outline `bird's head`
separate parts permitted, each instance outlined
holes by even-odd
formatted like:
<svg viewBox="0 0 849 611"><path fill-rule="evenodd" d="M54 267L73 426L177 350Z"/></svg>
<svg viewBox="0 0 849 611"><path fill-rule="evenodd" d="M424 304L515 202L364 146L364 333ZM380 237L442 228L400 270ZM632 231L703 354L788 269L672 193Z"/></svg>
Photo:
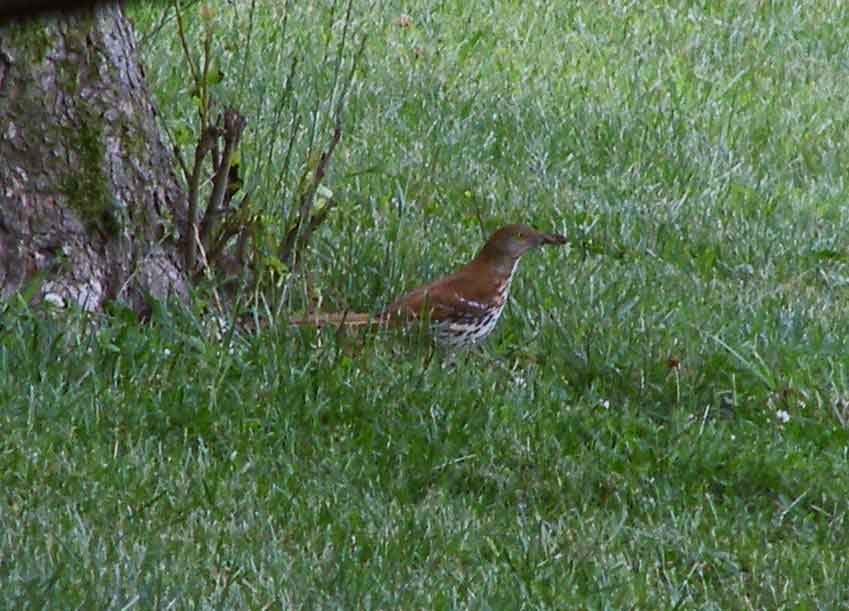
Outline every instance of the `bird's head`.
<svg viewBox="0 0 849 611"><path fill-rule="evenodd" d="M512 224L501 228L494 233L486 243L481 253L487 257L517 259L527 252L543 245L561 245L567 242L563 235L543 233L525 224Z"/></svg>

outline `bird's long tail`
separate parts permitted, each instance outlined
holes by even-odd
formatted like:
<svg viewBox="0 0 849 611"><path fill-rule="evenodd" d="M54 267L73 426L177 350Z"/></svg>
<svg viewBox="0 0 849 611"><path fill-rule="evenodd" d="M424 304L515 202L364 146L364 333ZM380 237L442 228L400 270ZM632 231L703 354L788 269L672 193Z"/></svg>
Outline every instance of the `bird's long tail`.
<svg viewBox="0 0 849 611"><path fill-rule="evenodd" d="M352 312L346 311L347 312L325 313L316 312L299 319L290 319L289 324L293 326L310 326L321 327L325 326L344 327L364 327L377 326L384 323L383 317L365 313Z"/></svg>

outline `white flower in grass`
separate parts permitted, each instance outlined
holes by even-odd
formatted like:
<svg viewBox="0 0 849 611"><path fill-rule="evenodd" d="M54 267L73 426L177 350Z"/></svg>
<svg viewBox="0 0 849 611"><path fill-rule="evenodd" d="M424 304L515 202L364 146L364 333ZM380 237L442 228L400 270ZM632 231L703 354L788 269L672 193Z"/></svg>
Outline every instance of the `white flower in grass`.
<svg viewBox="0 0 849 611"><path fill-rule="evenodd" d="M778 410L776 413L776 417L782 424L787 423L790 419L790 414L785 410Z"/></svg>
<svg viewBox="0 0 849 611"><path fill-rule="evenodd" d="M606 410L610 408L610 401L606 399L601 401L601 406Z"/></svg>

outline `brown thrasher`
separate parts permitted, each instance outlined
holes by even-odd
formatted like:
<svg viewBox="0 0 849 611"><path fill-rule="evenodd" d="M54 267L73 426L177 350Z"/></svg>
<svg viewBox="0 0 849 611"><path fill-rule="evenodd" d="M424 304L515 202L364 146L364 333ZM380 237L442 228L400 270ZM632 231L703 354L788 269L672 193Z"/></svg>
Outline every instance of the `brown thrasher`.
<svg viewBox="0 0 849 611"><path fill-rule="evenodd" d="M348 326L396 324L419 320L430 321L438 342L452 349L468 347L486 338L493 330L504 308L517 264L523 254L540 246L548 244L560 245L567 241L562 235L543 233L523 224L513 224L501 228L490 237L475 259L454 273L417 288L402 296L375 316L360 313L312 314L303 319L289 321L295 325L337 325Z"/></svg>

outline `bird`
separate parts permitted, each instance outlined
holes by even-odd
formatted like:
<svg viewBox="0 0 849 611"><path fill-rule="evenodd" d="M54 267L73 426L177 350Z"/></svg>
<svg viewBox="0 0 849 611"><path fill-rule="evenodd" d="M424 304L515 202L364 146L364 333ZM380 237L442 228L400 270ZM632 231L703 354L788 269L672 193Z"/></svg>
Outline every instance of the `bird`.
<svg viewBox="0 0 849 611"><path fill-rule="evenodd" d="M479 344L492 333L502 313L508 298L511 284L520 258L526 253L544 245L561 245L567 243L564 235L541 232L525 224L511 224L500 228L492 234L473 260L453 273L416 288L404 294L375 315L353 312L322 314L311 314L305 318L288 321L293 325L336 325L342 327L376 325L383 326L408 324L418 321L428 322L438 344L453 350L463 349Z"/></svg>

